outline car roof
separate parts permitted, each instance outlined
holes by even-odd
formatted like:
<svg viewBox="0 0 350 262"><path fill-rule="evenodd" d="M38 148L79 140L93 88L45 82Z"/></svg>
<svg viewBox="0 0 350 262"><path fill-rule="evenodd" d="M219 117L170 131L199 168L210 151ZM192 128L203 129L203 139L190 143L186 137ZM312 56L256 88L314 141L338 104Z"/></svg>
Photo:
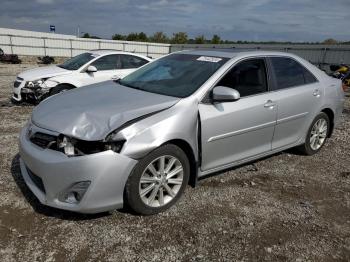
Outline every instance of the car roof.
<svg viewBox="0 0 350 262"><path fill-rule="evenodd" d="M116 50L106 49L95 49L97 50L93 50L87 51L87 52L98 55L101 56L99 55L116 54L123 54L134 55L142 57L146 57L146 56L136 53L120 51Z"/></svg>
<svg viewBox="0 0 350 262"><path fill-rule="evenodd" d="M211 56L230 58L230 59L239 56L285 56L294 57L294 55L289 53L276 51L254 50L233 48L229 49L220 49L220 50L213 48L215 49L200 49L188 50L180 51L179 53L196 55Z"/></svg>

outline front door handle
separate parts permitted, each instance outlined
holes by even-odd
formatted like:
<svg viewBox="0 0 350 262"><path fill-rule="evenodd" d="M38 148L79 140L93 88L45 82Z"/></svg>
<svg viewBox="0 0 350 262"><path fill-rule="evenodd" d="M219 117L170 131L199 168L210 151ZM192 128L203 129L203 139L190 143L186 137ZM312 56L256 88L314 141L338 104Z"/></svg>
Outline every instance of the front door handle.
<svg viewBox="0 0 350 262"><path fill-rule="evenodd" d="M313 93L313 96L318 97L320 97L320 91L317 89L315 89Z"/></svg>
<svg viewBox="0 0 350 262"><path fill-rule="evenodd" d="M268 100L264 105L265 108L273 109L276 105L276 103L271 100Z"/></svg>

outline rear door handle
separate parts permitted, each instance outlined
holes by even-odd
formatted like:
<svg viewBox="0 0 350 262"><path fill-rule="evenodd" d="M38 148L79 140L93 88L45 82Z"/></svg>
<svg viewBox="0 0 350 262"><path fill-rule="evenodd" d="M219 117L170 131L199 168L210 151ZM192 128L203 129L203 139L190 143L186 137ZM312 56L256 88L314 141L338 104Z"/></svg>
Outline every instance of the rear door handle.
<svg viewBox="0 0 350 262"><path fill-rule="evenodd" d="M317 89L315 89L313 93L313 96L318 97L320 97L320 91Z"/></svg>
<svg viewBox="0 0 350 262"><path fill-rule="evenodd" d="M271 100L268 100L264 105L265 108L273 109L275 107L276 103Z"/></svg>

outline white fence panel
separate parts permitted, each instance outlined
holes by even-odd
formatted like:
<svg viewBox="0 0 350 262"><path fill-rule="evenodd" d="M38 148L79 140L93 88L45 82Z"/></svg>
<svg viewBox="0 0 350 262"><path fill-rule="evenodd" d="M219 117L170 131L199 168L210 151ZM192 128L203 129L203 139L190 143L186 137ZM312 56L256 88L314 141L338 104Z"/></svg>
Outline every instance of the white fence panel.
<svg viewBox="0 0 350 262"><path fill-rule="evenodd" d="M169 53L170 49L170 44L165 44L141 42L135 42L125 41L94 39L77 38L73 36L66 36L64 37L60 35L36 32L0 28L0 47L7 53L15 53L19 55L27 55L42 56L46 55L53 56L71 57L90 50L99 49L107 49L130 52L133 52L149 56L153 58L157 58Z"/></svg>
<svg viewBox="0 0 350 262"><path fill-rule="evenodd" d="M298 55L316 64L350 63L350 45L313 45L293 44L289 45L285 44L233 44L213 45L209 44L203 45L175 45L156 43L109 40L77 38L74 36L53 34L0 28L0 47L6 53L14 53L20 55L45 56L44 55L68 57L74 56L89 50L98 49L107 49L137 53L149 56L153 58L157 58L172 52L185 49L206 48L214 48L218 50L223 48L238 49L252 49L275 50L293 53Z"/></svg>
<svg viewBox="0 0 350 262"><path fill-rule="evenodd" d="M101 42L101 49L111 49L121 51L123 51L123 48L124 44L123 43L113 42Z"/></svg>

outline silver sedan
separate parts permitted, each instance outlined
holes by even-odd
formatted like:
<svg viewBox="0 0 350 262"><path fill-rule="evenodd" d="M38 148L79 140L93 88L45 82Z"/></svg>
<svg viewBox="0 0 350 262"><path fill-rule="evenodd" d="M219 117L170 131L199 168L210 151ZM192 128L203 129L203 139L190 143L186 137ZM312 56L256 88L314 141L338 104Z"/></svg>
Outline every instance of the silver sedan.
<svg viewBox="0 0 350 262"><path fill-rule="evenodd" d="M47 99L34 109L31 119L21 132L20 139L21 171L28 186L43 204L58 208L85 213L95 213L128 206L137 213L148 215L166 210L178 200L188 184L195 186L198 180L219 171L294 147L309 155L317 153L322 147L338 122L343 108L344 96L341 81L330 77L300 57L286 53L255 51L249 52L202 51L196 50L171 54L146 65L121 80L104 82L81 89L71 90Z"/></svg>

